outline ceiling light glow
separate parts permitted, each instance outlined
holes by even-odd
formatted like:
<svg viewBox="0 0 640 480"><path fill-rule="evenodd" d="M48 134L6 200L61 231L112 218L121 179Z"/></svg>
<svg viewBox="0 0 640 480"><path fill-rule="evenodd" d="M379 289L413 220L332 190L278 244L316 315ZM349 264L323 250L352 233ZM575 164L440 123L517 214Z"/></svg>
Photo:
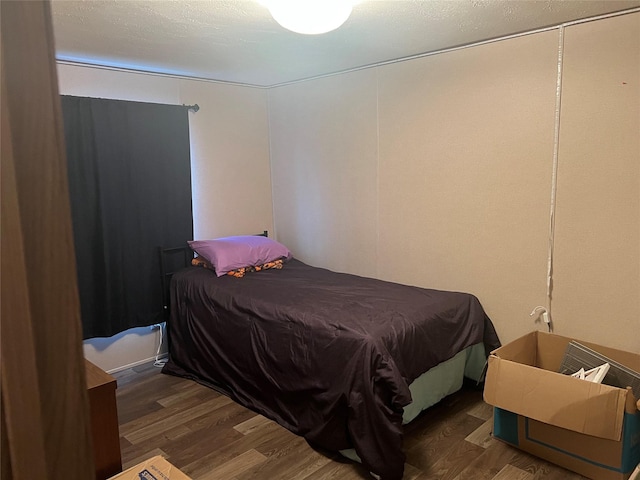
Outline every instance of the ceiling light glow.
<svg viewBox="0 0 640 480"><path fill-rule="evenodd" d="M294 32L304 34L322 34L337 29L350 17L354 0L262 0L261 3L267 6L273 18L283 27Z"/></svg>

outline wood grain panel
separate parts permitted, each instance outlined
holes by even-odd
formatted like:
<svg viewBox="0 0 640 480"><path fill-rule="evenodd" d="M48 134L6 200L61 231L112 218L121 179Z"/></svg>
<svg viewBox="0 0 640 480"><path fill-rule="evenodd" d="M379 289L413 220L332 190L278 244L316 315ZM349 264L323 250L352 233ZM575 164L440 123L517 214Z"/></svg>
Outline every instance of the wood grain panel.
<svg viewBox="0 0 640 480"><path fill-rule="evenodd" d="M473 459L469 459L468 465L460 473L454 480L464 480L468 479L481 480L492 480L498 472L520 455L525 455L499 441L495 441L479 455Z"/></svg>
<svg viewBox="0 0 640 480"><path fill-rule="evenodd" d="M1 266L3 279L1 283L2 337L1 353L2 357L2 402L3 438L9 447L2 456L10 460L5 468L15 471L17 476L24 475L34 478L44 478L46 469L44 461L44 439L40 409L40 395L31 321L22 235L15 177L11 127L6 101L1 103L2 110L1 157L2 164L1 187L1 228L4 233L1 245ZM6 70L3 57L2 76L2 98L7 98L6 83L4 77ZM41 454L33 462L29 461L29 456L34 451ZM13 468L8 467L13 462Z"/></svg>
<svg viewBox="0 0 640 480"><path fill-rule="evenodd" d="M85 360L86 376L91 418L91 428L94 451L94 459L96 471L96 479L101 480L109 478L122 471L116 399L115 398L116 382L114 378L90 362Z"/></svg>
<svg viewBox="0 0 640 480"><path fill-rule="evenodd" d="M466 437L465 438L466 441L486 449L490 444L494 441L491 435L493 427L493 418L487 420L479 427Z"/></svg>
<svg viewBox="0 0 640 480"><path fill-rule="evenodd" d="M131 433L124 435L127 440L134 444L150 439L166 431L179 426L186 422L215 410L223 405L228 404L231 400L226 397L220 396L203 403L199 403L191 408L178 412L171 416L161 418L155 422L138 429Z"/></svg>
<svg viewBox="0 0 640 480"><path fill-rule="evenodd" d="M261 427L270 423L270 420L266 418L261 415L257 415L246 421L236 425L233 428L244 435L250 434L257 429Z"/></svg>
<svg viewBox="0 0 640 480"><path fill-rule="evenodd" d="M120 435L125 438L143 428L147 428L151 425L163 422L166 418L170 418L174 415L181 413L191 408L196 407L203 401L198 398L192 398L184 401L183 405L160 409L156 407L147 412L141 412L140 416L137 417L126 423L121 423L120 428ZM120 408L119 406L119 411L128 409L126 407ZM186 419L191 417L182 417Z"/></svg>
<svg viewBox="0 0 640 480"><path fill-rule="evenodd" d="M266 457L255 450L248 450L222 465L221 466L202 476L202 480L219 480L233 478L257 465L262 464L266 459Z"/></svg>
<svg viewBox="0 0 640 480"><path fill-rule="evenodd" d="M468 414L473 416L484 420L488 420L493 418L493 406L487 404L483 402L476 405L467 412Z"/></svg>
<svg viewBox="0 0 640 480"><path fill-rule="evenodd" d="M136 457L132 457L125 462L123 462L124 468L125 470L153 457L159 455L165 457L166 459L167 455L162 449L157 448L150 450L143 450L145 452Z"/></svg>
<svg viewBox="0 0 640 480"><path fill-rule="evenodd" d="M265 455L268 457L265 462L236 476L236 480L261 480L265 478L274 478L301 479L305 478L310 474L318 470L331 461L329 458L317 452L310 450L306 442L300 437L296 437L288 442L286 448L280 451L274 451L273 455Z"/></svg>
<svg viewBox="0 0 640 480"><path fill-rule="evenodd" d="M179 389L176 393L169 395L159 400L158 404L163 407L169 407L177 405L182 404L187 401L194 397L197 397L201 391L197 384L193 384L185 385L184 387Z"/></svg>
<svg viewBox="0 0 640 480"><path fill-rule="evenodd" d="M510 465L506 465L492 480L533 480L534 476L528 472L519 469Z"/></svg>
<svg viewBox="0 0 640 480"><path fill-rule="evenodd" d="M146 429L146 422L157 424L163 413L171 428L132 445L123 436L121 443L125 465L161 454L194 480L329 480L371 480L369 473L360 465L336 453L312 448L306 441L261 415L232 402L189 420L179 413L193 410L192 399L199 398L203 404L219 397L219 393L188 380L179 379L168 388L158 387L177 380L140 366L121 376L122 384L118 389L119 409L140 412L140 418L129 420L127 429ZM403 480L501 480L512 474L540 480L585 479L495 440L487 441L488 422L492 409L482 401L482 390L465 386L462 390L424 412L405 429L405 449L407 456ZM142 407L144 397L137 389L151 392L146 399L150 414L144 415ZM179 438L170 438L181 425L191 431ZM136 375L140 375L140 388L136 382ZM131 408L130 402L138 403L137 408ZM158 410L158 405L171 405ZM182 423L175 418L185 419Z"/></svg>
<svg viewBox="0 0 640 480"><path fill-rule="evenodd" d="M5 414L4 401L0 395L0 452L4 452L4 454L0 455L0 478L11 479L13 478L7 433L5 418Z"/></svg>
<svg viewBox="0 0 640 480"><path fill-rule="evenodd" d="M94 476L78 301L74 251L69 206L63 136L53 44L50 5L44 1L1 2L2 72L2 234L2 392L12 473L15 478L62 479L86 480Z"/></svg>

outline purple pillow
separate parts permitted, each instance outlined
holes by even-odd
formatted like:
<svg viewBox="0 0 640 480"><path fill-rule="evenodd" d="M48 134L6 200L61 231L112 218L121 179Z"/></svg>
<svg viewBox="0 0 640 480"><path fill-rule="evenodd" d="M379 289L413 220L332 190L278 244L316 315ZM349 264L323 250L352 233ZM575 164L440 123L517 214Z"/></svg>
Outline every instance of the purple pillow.
<svg viewBox="0 0 640 480"><path fill-rule="evenodd" d="M210 263L214 268L217 276L223 276L229 271L244 267L260 265L285 257L290 259L291 253L286 246L264 236L231 236L212 240L194 241L187 242L191 249Z"/></svg>

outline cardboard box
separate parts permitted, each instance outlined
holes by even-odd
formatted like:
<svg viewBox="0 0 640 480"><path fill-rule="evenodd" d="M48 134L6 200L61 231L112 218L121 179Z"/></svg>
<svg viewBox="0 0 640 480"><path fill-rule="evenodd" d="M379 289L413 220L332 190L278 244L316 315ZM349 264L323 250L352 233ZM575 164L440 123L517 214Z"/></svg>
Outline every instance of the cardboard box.
<svg viewBox="0 0 640 480"><path fill-rule="evenodd" d="M110 480L192 480L187 476L161 456L157 456L140 463L111 478Z"/></svg>
<svg viewBox="0 0 640 480"><path fill-rule="evenodd" d="M494 407L494 437L528 452L595 480L627 480L640 460L640 413L631 390L593 383L557 373L569 342L574 339L541 332L532 332L492 352L489 357L484 392L484 400ZM584 345L636 371L640 371L640 355L577 340Z"/></svg>

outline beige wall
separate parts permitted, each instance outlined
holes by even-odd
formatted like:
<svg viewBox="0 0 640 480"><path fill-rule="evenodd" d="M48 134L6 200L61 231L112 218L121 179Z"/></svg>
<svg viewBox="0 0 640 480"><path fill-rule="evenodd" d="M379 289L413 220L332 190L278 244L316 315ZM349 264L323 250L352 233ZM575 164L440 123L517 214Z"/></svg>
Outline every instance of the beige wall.
<svg viewBox="0 0 640 480"><path fill-rule="evenodd" d="M608 342L635 352L640 352L640 12L630 15L574 26L566 30L558 178L556 252L553 305L559 333L579 335L595 342Z"/></svg>
<svg viewBox="0 0 640 480"><path fill-rule="evenodd" d="M199 104L199 112L189 114L191 145L194 227L194 237L201 239L229 235L273 230L270 176L267 96L265 90L208 82L204 82L170 77L60 64L58 68L60 92L64 94L136 101L175 104ZM159 336L157 330L139 327L110 338L85 341L85 356L105 370L117 369L153 358L156 354Z"/></svg>
<svg viewBox="0 0 640 480"><path fill-rule="evenodd" d="M377 170L376 71L366 70L353 74L302 83L271 91L269 97L274 214L277 239L286 244L295 254L308 263L336 270L376 277L377 215Z"/></svg>
<svg viewBox="0 0 640 480"><path fill-rule="evenodd" d="M491 318L495 320L501 338L514 338L533 327L529 314L534 307L545 302L545 281L553 144L557 59L557 36L553 31L456 51L381 68L379 73L380 171L380 256L378 260L381 275L392 280L439 289L468 291L479 297Z"/></svg>
<svg viewBox="0 0 640 480"><path fill-rule="evenodd" d="M505 342L541 326L528 317L534 306L547 304L546 282L554 151L559 28L511 39L269 90L274 216L278 238L289 245L296 256L312 264L421 286L472 292L479 297ZM559 157L553 308L556 332L635 351L639 351L640 241L638 117L640 14L635 14L566 27Z"/></svg>
<svg viewBox="0 0 640 480"><path fill-rule="evenodd" d="M546 304L546 272L553 168L557 62L560 33L559 29L267 90L59 64L60 93L128 100L201 105L201 111L189 115L192 141L195 234L199 239L269 229L301 259L313 265L427 287L467 291L479 296L505 342L538 327L528 315L534 306ZM565 27L552 311L557 332L633 351L640 351L640 178L640 13ZM84 343L87 357L109 371L154 357L159 333L147 328Z"/></svg>

